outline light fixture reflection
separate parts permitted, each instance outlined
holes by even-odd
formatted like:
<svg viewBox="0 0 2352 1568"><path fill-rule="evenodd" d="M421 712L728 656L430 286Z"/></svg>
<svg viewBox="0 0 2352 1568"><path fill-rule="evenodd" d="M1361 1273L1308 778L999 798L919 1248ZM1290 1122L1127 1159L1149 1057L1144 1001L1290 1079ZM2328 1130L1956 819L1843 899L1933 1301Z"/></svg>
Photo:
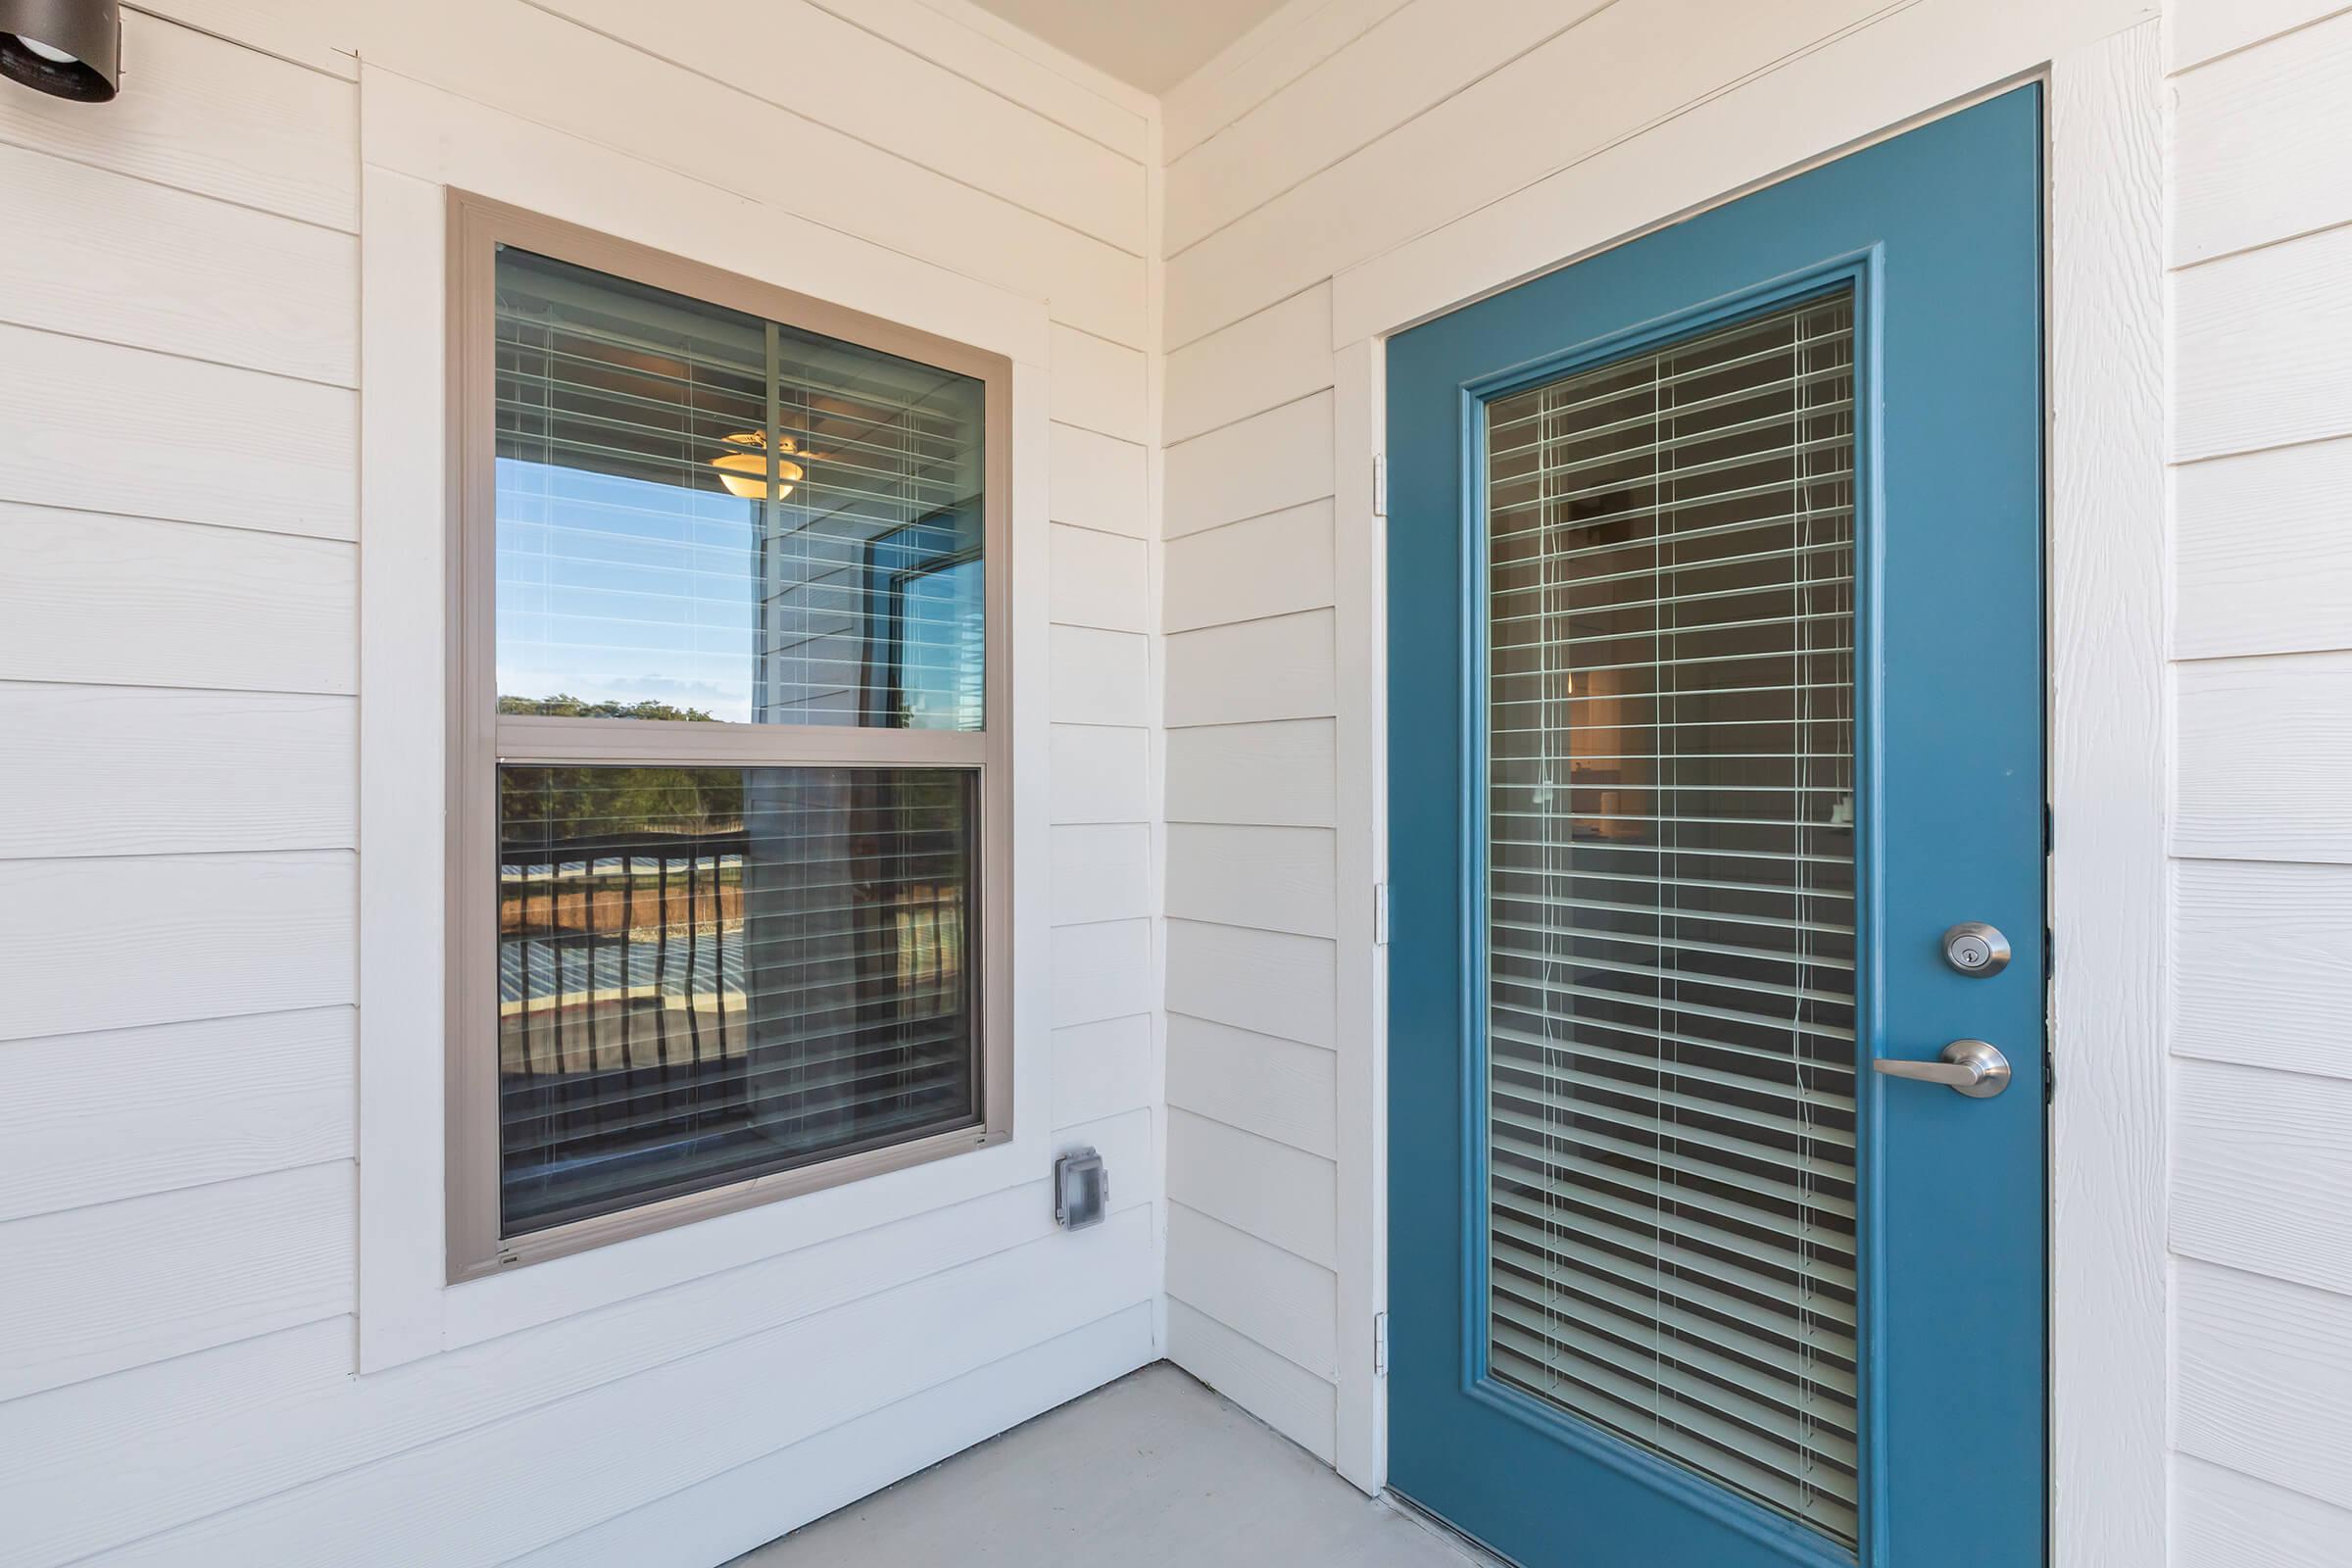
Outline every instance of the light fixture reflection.
<svg viewBox="0 0 2352 1568"><path fill-rule="evenodd" d="M730 493L742 499L757 501L769 499L767 481L769 466L764 431L751 431L727 435L723 439L731 446L743 449L710 460L713 467L719 469L721 482ZM792 493L794 482L806 477L803 466L780 456L775 463L777 484L773 499L780 500ZM799 449L791 436L779 437L779 453L790 454Z"/></svg>

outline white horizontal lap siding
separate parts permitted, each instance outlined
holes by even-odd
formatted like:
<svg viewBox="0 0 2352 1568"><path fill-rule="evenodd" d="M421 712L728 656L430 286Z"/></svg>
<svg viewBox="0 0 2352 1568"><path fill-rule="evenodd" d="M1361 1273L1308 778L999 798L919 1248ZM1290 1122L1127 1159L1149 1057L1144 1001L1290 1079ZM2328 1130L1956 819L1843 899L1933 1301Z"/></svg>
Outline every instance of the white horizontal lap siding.
<svg viewBox="0 0 2352 1568"><path fill-rule="evenodd" d="M1333 368L1330 350L1330 284L1319 282L1238 321L1186 345L1166 358L1162 440L1173 446L1249 416L1302 398L1332 384Z"/></svg>
<svg viewBox="0 0 2352 1568"><path fill-rule="evenodd" d="M2352 1080L2352 1047L2345 1039L2344 1020L2352 1015L2352 865L2188 859L2176 867L2177 943L2174 960L2173 1050L2183 1055Z"/></svg>
<svg viewBox="0 0 2352 1568"><path fill-rule="evenodd" d="M1138 726L1105 726L1056 721L1053 726L1049 750L1051 819L1057 823L1129 823L1149 821L1151 813L1147 793L1150 781L1149 731Z"/></svg>
<svg viewBox="0 0 2352 1568"><path fill-rule="evenodd" d="M0 424L15 434L0 450L0 500L338 539L356 538L356 398L348 389L126 346L0 324Z"/></svg>
<svg viewBox="0 0 2352 1568"><path fill-rule="evenodd" d="M2340 156L2344 101L2352 94L2352 15L2340 15L2307 27L2281 47L2256 48L2219 59L2180 77L2178 114L2187 130L2174 152L2173 261L2181 266L2342 223L2352 212L2352 161Z"/></svg>
<svg viewBox="0 0 2352 1568"><path fill-rule="evenodd" d="M18 1219L0 1227L0 1401L347 1313L353 1301L353 1175L348 1159L334 1158L294 1169Z"/></svg>
<svg viewBox="0 0 2352 1568"><path fill-rule="evenodd" d="M2352 1509L2352 1298L2189 1260L2180 1265L2175 1282L2176 1376L2174 1428L2179 1451L2287 1489L2339 1510Z"/></svg>
<svg viewBox="0 0 2352 1568"><path fill-rule="evenodd" d="M2174 1469L2178 1526L2171 1544L2171 1561L2178 1568L2306 1568L2340 1555L2345 1542L2352 1541L2352 1509L2335 1508L2300 1494L2202 1460L2183 1456Z"/></svg>
<svg viewBox="0 0 2352 1568"><path fill-rule="evenodd" d="M13 243L0 248L0 319L342 386L355 385L356 242L352 234L89 167L53 155L0 145L0 187L10 191Z"/></svg>
<svg viewBox="0 0 2352 1568"><path fill-rule="evenodd" d="M1052 534L1050 611L1054 624L1141 634L1150 629L1149 547L1143 540L1055 522Z"/></svg>
<svg viewBox="0 0 2352 1568"><path fill-rule="evenodd" d="M965 9L952 14L925 0L814 0L822 9L885 37L906 52L1028 108L1067 129L1143 164L1149 159L1149 102L1136 90L1106 80L1023 33L1004 38L978 24L992 19Z"/></svg>
<svg viewBox="0 0 2352 1568"><path fill-rule="evenodd" d="M1299 76L1172 160L1167 172L1166 251L1172 256L1370 144L1509 61L1573 28L1604 4L1604 0L1489 0L1470 26L1459 8L1428 0L1401 6Z"/></svg>
<svg viewBox="0 0 2352 1568"><path fill-rule="evenodd" d="M1152 1017L1147 1012L1054 1028L1053 1032L1053 1124L1056 1130L1154 1104L1159 1098L1152 1061ZM1122 1194L1140 1177L1140 1171L1116 1172Z"/></svg>
<svg viewBox="0 0 2352 1568"><path fill-rule="evenodd" d="M1053 1120L1057 1148L1088 1143L1080 1122L1113 1111L1133 1111L1147 1122L1157 1097L1152 1024L1158 1003L1150 933L1156 903L1149 808L1149 591L1147 548L1141 539L1056 523L1053 530L1051 682L1056 766L1050 847L1051 988ZM1113 1192L1153 1192L1155 1160L1112 1170ZM1058 758L1072 753L1069 778L1060 779ZM1139 464L1133 500L1139 511L1144 501Z"/></svg>
<svg viewBox="0 0 2352 1568"><path fill-rule="evenodd" d="M103 112L0 93L0 170L31 236L0 259L0 713L27 751L0 807L0 1516L10 1563L205 1560L543 1561L718 1560L1152 1358L1158 1259L1152 765L1145 262L1147 115L915 0L734 6L722 25L665 37L605 0L319 8L286 0L167 0L125 15L126 93ZM1043 1176L783 1253L713 1236L705 1262L660 1249L635 1296L566 1318L476 1297L450 1331L493 1323L497 1339L354 1377L355 928L360 136L363 112L391 166L489 187L529 167L616 233L744 271L809 252L807 283L918 326L1004 347L1052 394L1023 492L1053 501L1015 589L1059 624L1035 651L1052 864L1049 1038L1023 1053L1054 1132L1101 1148L1115 1172L1109 1224L1064 1237ZM429 485L369 529L438 526ZM424 310L438 285L404 277L398 296ZM793 1389L787 1401L738 1399L745 1386Z"/></svg>
<svg viewBox="0 0 2352 1568"><path fill-rule="evenodd" d="M1332 374L1328 288L1310 287L1170 355L1164 376L1163 574L1159 608L1165 657L1168 1045L1169 1354L1326 1460L1335 1457L1338 1227L1336 1148L1337 912Z"/></svg>
<svg viewBox="0 0 2352 1568"><path fill-rule="evenodd" d="M399 1453L563 1403L598 1387L650 1374L639 1390L657 1387L662 1368L817 1316L831 1319L925 1276L1004 1254L1037 1258L1035 1244L1054 1239L1048 1186L1043 1180L661 1289L621 1304L357 1379L350 1378L348 1322L252 1339L0 1409L0 1509L30 1561L63 1562L332 1476L363 1471ZM1147 1118L1125 1115L1100 1127L1105 1157L1123 1166L1149 1158ZM623 1428L580 1428L581 1441L606 1448ZM1113 1190L1120 1211L1149 1201Z"/></svg>
<svg viewBox="0 0 2352 1568"><path fill-rule="evenodd" d="M1147 393L1147 357L1140 351L1056 321L1050 332L1051 409L1055 421L1132 443L1148 443L1152 438Z"/></svg>
<svg viewBox="0 0 2352 1568"><path fill-rule="evenodd" d="M0 860L0 1040L348 1004L354 999L353 857L346 850Z"/></svg>
<svg viewBox="0 0 2352 1568"><path fill-rule="evenodd" d="M2202 63L2289 32L2340 10L2337 0L2176 0L2166 8L2172 69L2184 72Z"/></svg>
<svg viewBox="0 0 2352 1568"><path fill-rule="evenodd" d="M306 67L329 76L355 80L359 74L348 29L349 0L138 0L136 11L125 5L125 13L166 19L265 56Z"/></svg>
<svg viewBox="0 0 2352 1568"><path fill-rule="evenodd" d="M2177 854L2246 858L2352 862L2352 792L2342 787L2352 765L2352 651L2184 663L2179 674L2180 756L2174 833Z"/></svg>
<svg viewBox="0 0 2352 1568"><path fill-rule="evenodd" d="M1087 1121L1113 1112L1132 1113L1148 1126L1157 1098L1152 1025L1158 1002L1151 933L1156 906L1150 799L1152 600L1141 354L1059 326L1054 334L1048 490L1052 518L1049 570L1022 579L1048 599L1053 784L1050 859L1052 1115L1056 1149L1094 1144ZM1155 1153L1140 1163L1116 1163L1110 1173L1114 1196L1154 1192Z"/></svg>
<svg viewBox="0 0 2352 1568"><path fill-rule="evenodd" d="M1168 1357L1328 1464L1336 1453L1336 1389L1331 1381L1308 1370L1178 1297L1168 1300ZM1202 1255L1197 1248L1188 1255L1198 1260Z"/></svg>
<svg viewBox="0 0 2352 1568"><path fill-rule="evenodd" d="M1171 447L1166 454L1163 501L1165 537L1172 539L1197 531L1316 501L1332 494L1332 396L1320 390L1235 422L1221 424L1197 437Z"/></svg>
<svg viewBox="0 0 2352 1568"><path fill-rule="evenodd" d="M1142 635L1067 625L1054 625L1050 635L1051 711L1055 723L1143 729L1149 722L1149 640Z"/></svg>
<svg viewBox="0 0 2352 1568"><path fill-rule="evenodd" d="M1167 811L1170 821L1331 826L1336 818L1335 721L1329 717L1182 728L1168 732Z"/></svg>
<svg viewBox="0 0 2352 1568"><path fill-rule="evenodd" d="M2352 436L2214 459L2179 468L2175 482L2175 653L2185 658L2332 650L2346 643L2345 606L2352 603Z"/></svg>
<svg viewBox="0 0 2352 1568"><path fill-rule="evenodd" d="M479 1424L112 1551L107 1562L172 1564L229 1555L257 1561L298 1561L330 1540L345 1562L490 1568L947 1382L1117 1313L1149 1298L1154 1266L1149 1209L1137 1206L1079 1236L1051 1236L676 1359L633 1376L611 1378L512 1418ZM790 1390L789 1399L744 1398L745 1389ZM845 1346L889 1347L889 1354L844 1353Z"/></svg>
<svg viewBox="0 0 2352 1568"><path fill-rule="evenodd" d="M1309 106L1324 89L1324 77L1367 70L1330 134L1341 137L1299 162L1288 183L1232 213L1167 261L1166 341L1175 348L1627 139L1726 88L1828 42L1885 9L1884 0L1777 0L1726 9L1707 0L1645 0L1596 9L1517 4L1469 17L1444 0L1417 0L1220 135L1246 136L1250 122L1293 101ZM1417 59L1388 43L1408 36L1408 27L1451 35L1438 53L1455 63L1442 98L1421 87ZM1428 106L1367 143L1347 149L1357 115L1393 99Z"/></svg>
<svg viewBox="0 0 2352 1568"><path fill-rule="evenodd" d="M1167 1294L1306 1373L1331 1382L1336 1370L1336 1281L1332 1270L1197 1210L1171 1193L1167 1236ZM1225 1391L1248 1406L1250 1391L1245 1388Z"/></svg>
<svg viewBox="0 0 2352 1568"><path fill-rule="evenodd" d="M554 129L601 144L1019 294L1050 300L1055 318L1126 346L1144 347L1145 264L1140 254L833 125L712 79L732 51L726 30L697 31L678 64L521 0L417 0L396 9L364 8L358 20L363 58L370 64ZM1141 218L1145 179L1138 164L1126 211ZM981 151L1010 152L984 134L975 138Z"/></svg>
<svg viewBox="0 0 2352 1568"><path fill-rule="evenodd" d="M2352 1405L2352 1272L2344 1214L2352 1198L2352 1060L2341 1027L2352 976L2352 551L2345 496L2352 465L2352 181L2337 151L2352 140L2352 22L2320 0L2185 0L2174 10L2175 586L2174 1028L2171 1232L2175 1252L2175 1559L2188 1568L2247 1568L2333 1559L2352 1549L2352 1435L2342 1416Z"/></svg>
<svg viewBox="0 0 2352 1568"><path fill-rule="evenodd" d="M1169 875L1165 911L1172 917L1323 937L1335 936L1335 836L1330 829L1177 822L1169 825Z"/></svg>
<svg viewBox="0 0 2352 1568"><path fill-rule="evenodd" d="M1156 1359L1152 1305L1139 1302L1026 1348L595 1526L514 1561L514 1568L607 1568L613 1563L722 1562L768 1540L756 1521L768 1516L815 1519Z"/></svg>
<svg viewBox="0 0 2352 1568"><path fill-rule="evenodd" d="M0 97L0 141L263 212L348 231L359 228L354 148L359 105L349 82L319 72L298 69L217 36L125 7L122 24L126 89L102 111L24 91Z"/></svg>
<svg viewBox="0 0 2352 1568"><path fill-rule="evenodd" d="M2352 1158L2343 1130L2352 1123L2352 1082L2202 1061L2183 1061L2176 1078L2172 1236L2175 1249L2185 1255L2352 1296Z"/></svg>
<svg viewBox="0 0 2352 1568"><path fill-rule="evenodd" d="M356 718L354 699L338 696L0 681L0 729L21 752L0 778L0 858L353 848L357 839L352 773Z"/></svg>
<svg viewBox="0 0 2352 1568"><path fill-rule="evenodd" d="M347 1007L326 1007L13 1041L0 1048L0 1221L347 1158L354 1152L353 1011Z"/></svg>
<svg viewBox="0 0 2352 1568"><path fill-rule="evenodd" d="M1199 1211L1326 1269L1335 1268L1336 1185L1334 1160L1224 1124L1207 1115L1171 1107L1168 1118L1168 1179L1171 1192Z"/></svg>
<svg viewBox="0 0 2352 1568"><path fill-rule="evenodd" d="M1146 823L1094 824L1057 824L1052 831L1053 919L1056 926L1145 918L1153 912L1149 880L1150 840Z"/></svg>
<svg viewBox="0 0 2352 1568"><path fill-rule="evenodd" d="M1329 1050L1182 1014L1168 1020L1167 1103L1316 1155L1336 1157L1336 1058Z"/></svg>
<svg viewBox="0 0 2352 1568"><path fill-rule="evenodd" d="M296 693L351 693L357 690L353 626L357 550L351 542L0 502L0 671L17 680Z"/></svg>
<svg viewBox="0 0 2352 1568"><path fill-rule="evenodd" d="M1053 1117L1057 1148L1086 1143L1076 1126L1088 1113L1149 1105L1155 1100L1150 1027L1157 1003L1149 919L1154 910L1150 817L1150 575L1144 448L1132 441L1057 418L1050 440L1051 556L1047 572L1022 579L1049 597L1049 711L1052 719L1051 977ZM1054 376L1054 407L1078 410L1102 356L1089 338L1075 351L1056 338L1055 360L1079 366L1072 387ZM1113 1169L1113 1193L1152 1192L1155 1159Z"/></svg>
<svg viewBox="0 0 2352 1568"><path fill-rule="evenodd" d="M0 795L0 1418L17 1452L39 1453L94 1396L148 1367L302 1333L335 1345L334 1376L348 1374L355 1251L354 1002L356 384L355 96L349 81L133 11L124 17L127 92L102 113L18 91L0 95L0 172L19 227L0 262L0 724L16 745ZM112 1461L98 1452L56 1494L82 1496ZM6 1552L48 1561L10 1507Z"/></svg>
<svg viewBox="0 0 2352 1568"><path fill-rule="evenodd" d="M1139 255L1145 238L1142 161L1077 134L1023 104L923 60L869 29L805 0L726 0L701 9L697 27L682 34L667 19L630 0L546 0L545 9L745 94ZM726 38L722 50L707 46L710 32Z"/></svg>
<svg viewBox="0 0 2352 1568"><path fill-rule="evenodd" d="M1163 596L1163 630L1178 633L1328 607L1334 602L1333 506L1328 498L1183 536L1167 543Z"/></svg>
<svg viewBox="0 0 2352 1568"><path fill-rule="evenodd" d="M1284 85L1306 74L1409 0L1329 0L1322 4L1282 7L1162 96L1163 158L1171 164L1268 99Z"/></svg>
<svg viewBox="0 0 2352 1568"><path fill-rule="evenodd" d="M2352 225L2245 250L2180 270L2175 275L2176 341L2176 458L2187 461L2352 434L2352 382L2339 373L2347 353L2352 353L2352 302L2341 285L2352 265Z"/></svg>

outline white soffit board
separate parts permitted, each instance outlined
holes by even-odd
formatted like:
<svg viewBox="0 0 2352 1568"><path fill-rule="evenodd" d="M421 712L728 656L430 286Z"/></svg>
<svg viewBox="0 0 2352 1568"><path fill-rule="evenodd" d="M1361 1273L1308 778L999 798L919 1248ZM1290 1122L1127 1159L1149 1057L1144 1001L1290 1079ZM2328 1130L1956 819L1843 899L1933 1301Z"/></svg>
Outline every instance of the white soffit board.
<svg viewBox="0 0 2352 1568"><path fill-rule="evenodd" d="M1285 0L975 0L978 5L1064 52L1149 93L1163 93L1280 8Z"/></svg>

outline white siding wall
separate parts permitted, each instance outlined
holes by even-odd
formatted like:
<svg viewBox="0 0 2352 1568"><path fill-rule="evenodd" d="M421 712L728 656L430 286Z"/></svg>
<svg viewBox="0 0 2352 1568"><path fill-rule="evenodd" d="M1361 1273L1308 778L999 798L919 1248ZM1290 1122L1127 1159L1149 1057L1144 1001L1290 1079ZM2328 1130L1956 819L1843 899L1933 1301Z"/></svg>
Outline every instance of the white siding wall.
<svg viewBox="0 0 2352 1568"><path fill-rule="evenodd" d="M2343 1025L2352 1002L2352 16L2322 0L2177 0L2171 39L2177 118L2171 260L2174 268L2175 727L2172 1207L2176 1564L2182 1568L2273 1568L2352 1558L2352 1048Z"/></svg>
<svg viewBox="0 0 2352 1568"><path fill-rule="evenodd" d="M1439 0L1301 0L1169 93L1164 105L1168 815L1169 870L1170 1354L1367 1484L1381 1477L1370 1315L1379 1302L1376 958L1362 895L1379 868L1377 541L1365 464L1381 442L1377 362L1366 341L2053 61L2069 92L2060 172L2147 143L2156 0L1773 0L1732 7L1701 0L1524 0L1468 8ZM2180 1049L2216 1060L2181 1071L2176 1245L2200 1260L2181 1264L2180 1551L2207 1564L2318 1560L2292 1544L2343 1540L2344 1475L2287 1455L2345 1449L2341 1348L2342 1223L2320 1214L2352 1185L2338 1108L2307 1074L2352 1079L2336 1036L2348 990L2346 735L2352 733L2352 570L2341 495L2352 466L2327 439L2352 432L2352 252L2346 234L2352 19L2336 19L2181 75L2178 164L2180 497L2178 633L2179 680L2180 911ZM2111 1026L2077 1038L2079 1060L2117 1060L2113 1102L2082 1102L2061 1185L2073 1202L2136 1201L2143 1222L2101 1238L2062 1284L2119 1315L2064 1371L2076 1408L2130 1409L2133 1444L2082 1461L2130 1475L2086 1513L2084 1486L2060 1500L2069 1560L2141 1564L2164 1553L2162 1150L2154 935L2119 921ZM2158 356L2141 342L2155 290L2104 268L2153 268L2144 215L2099 201L2152 183L2154 164L2107 172L2108 190L2065 215L2068 299L2060 391L2127 379L2153 398ZM2315 0L2180 0L2167 22L2178 67L2258 43L2333 8ZM2152 537L2154 453L2135 460L2109 427L2108 470L2060 476L2127 552ZM2153 725L2160 658L2150 637L2082 667L2117 683L2104 745L2133 748ZM2328 1392L2260 1405L2275 1374ZM2133 849L2150 886L2163 857L2150 827ZM2268 1328L2221 1328L2249 1297ZM2154 547L2116 565L2153 582ZM1335 877L1313 835L1334 827ZM2133 833L2138 799L2113 804Z"/></svg>
<svg viewBox="0 0 2352 1568"><path fill-rule="evenodd" d="M0 91L0 1561L710 1564L1157 1355L1157 1064L1147 281L1152 104L1048 52L917 0L728 0L688 30L621 0L409 0L401 5L162 0L126 15L124 95L102 110ZM430 678L360 685L362 296L434 302L437 276L363 276L362 209L432 216L438 192L363 165L364 134L428 123L446 145L607 169L615 216L698 255L695 230L662 231L661 191L681 190L751 250L705 259L759 271L758 245L824 231L863 279L905 277L908 313L1026 314L1040 324L1020 369L1051 401L1021 482L1045 509L1015 593L1054 623L1037 641L1036 787L1052 820L1034 973L1054 977L1023 1067L1054 1147L1091 1141L1111 1159L1117 1213L1100 1230L1060 1236L1038 1174L793 1250L677 1240L592 1312L451 1313L448 1349L361 1374L355 1253L366 1244L356 1083L361 702L430 710ZM429 460L423 508L366 523L437 528Z"/></svg>
<svg viewBox="0 0 2352 1568"><path fill-rule="evenodd" d="M1299 0L1154 106L945 0L724 0L721 23L684 34L628 0L160 1L126 16L127 93L105 111L0 92L0 717L13 741L0 800L0 1556L16 1561L713 1562L1165 1350L1360 1483L1379 1478L1370 1313L1380 1295L1372 882L1379 876L1377 541L1367 477L1381 399L1367 339L2156 16L2154 0ZM1047 1040L1028 1055L1056 1143L1103 1147L1120 1212L1088 1236L1054 1235L1036 1179L805 1245L676 1253L594 1311L479 1307L441 1352L360 1373L358 1007L362 292L430 298L430 279L362 275L365 124L568 171L627 167L636 184L565 192L656 244L680 193L718 210L708 259L747 270L797 234L852 237L856 274L903 280L909 315L1038 311L1047 528L1018 591L1044 606ZM2351 1064L2352 947L2352 20L2324 0L2171 0L2173 385L2172 1561L2214 1568L2328 1561L2351 1539Z"/></svg>
<svg viewBox="0 0 2352 1568"><path fill-rule="evenodd" d="M1328 285L1319 283L1213 332L1169 358L1165 370L1162 618L1166 651L1168 1254L1169 1355L1328 1462L1337 1461L1338 1291L1338 652L1335 631L1334 402Z"/></svg>

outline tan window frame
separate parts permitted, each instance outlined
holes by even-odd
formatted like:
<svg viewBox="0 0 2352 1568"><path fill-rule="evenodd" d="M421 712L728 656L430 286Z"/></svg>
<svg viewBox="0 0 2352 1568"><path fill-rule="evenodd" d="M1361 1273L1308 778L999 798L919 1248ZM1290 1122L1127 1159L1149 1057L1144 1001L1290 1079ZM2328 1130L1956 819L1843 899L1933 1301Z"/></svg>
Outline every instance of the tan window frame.
<svg viewBox="0 0 2352 1568"><path fill-rule="evenodd" d="M1012 1137L1011 940L1012 935L1009 462L1010 362L1005 358L798 293L453 189L448 207L450 417L446 1093L448 1279L452 1283L1007 1141ZM984 382L985 731L965 731L565 718L497 714L495 683L495 257L503 244L964 374ZM500 763L559 763L957 767L979 774L977 1123L510 1238L501 1238L495 880L496 770Z"/></svg>

